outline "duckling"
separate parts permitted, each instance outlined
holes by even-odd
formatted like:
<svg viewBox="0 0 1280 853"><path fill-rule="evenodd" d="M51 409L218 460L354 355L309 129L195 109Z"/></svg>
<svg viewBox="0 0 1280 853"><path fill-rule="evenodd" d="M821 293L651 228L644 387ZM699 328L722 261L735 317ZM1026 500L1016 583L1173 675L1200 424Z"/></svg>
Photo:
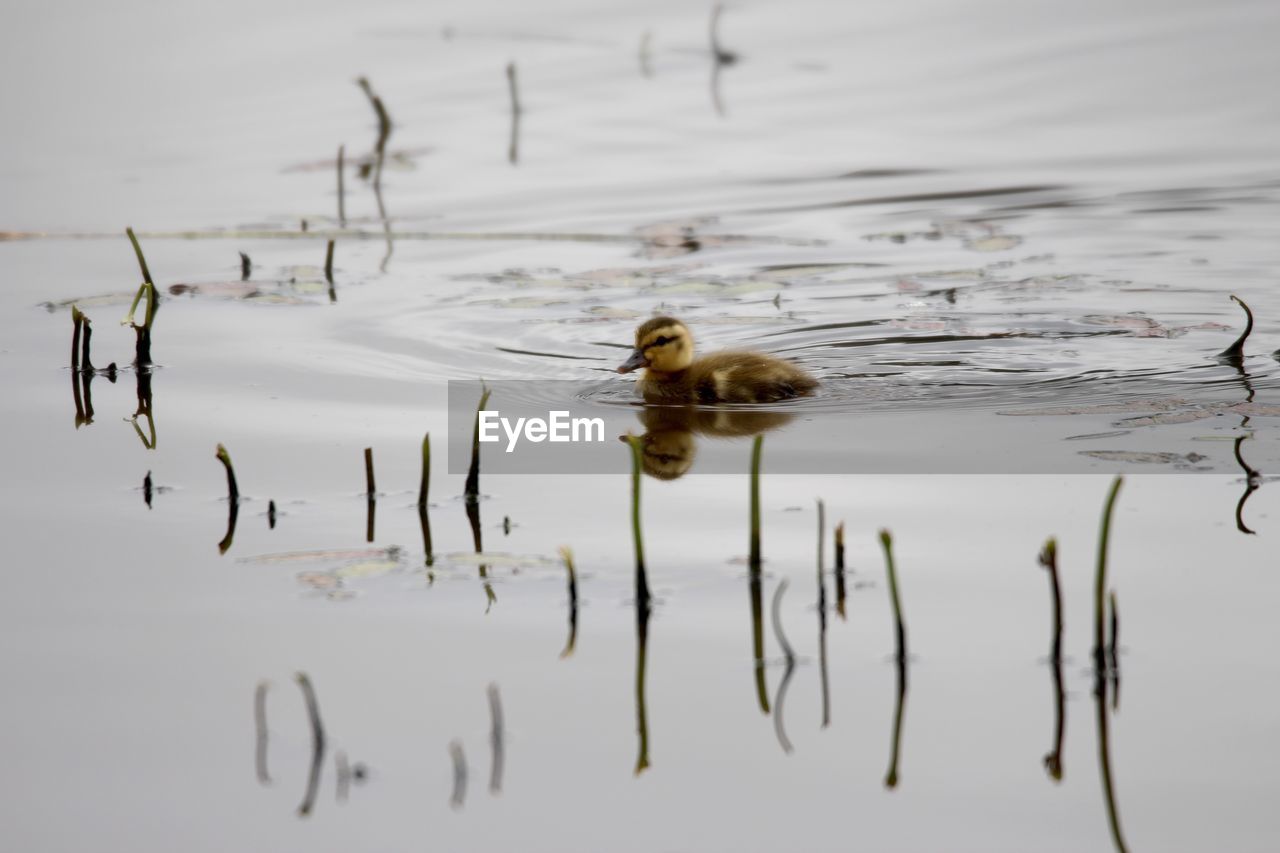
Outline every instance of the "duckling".
<svg viewBox="0 0 1280 853"><path fill-rule="evenodd" d="M636 331L635 350L625 363L617 368L618 373L628 373L642 367L646 370L637 384L646 401L658 403L735 403L770 402L810 394L819 384L810 374L790 362L766 355L744 351L723 351L695 359L693 335L683 322L668 316L659 316L646 321Z"/></svg>

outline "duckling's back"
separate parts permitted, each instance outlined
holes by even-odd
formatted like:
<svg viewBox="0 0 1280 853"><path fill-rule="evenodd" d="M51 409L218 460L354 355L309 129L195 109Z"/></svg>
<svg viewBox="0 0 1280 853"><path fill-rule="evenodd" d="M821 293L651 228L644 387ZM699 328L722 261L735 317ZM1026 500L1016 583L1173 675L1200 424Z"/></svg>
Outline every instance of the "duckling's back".
<svg viewBox="0 0 1280 853"><path fill-rule="evenodd" d="M801 368L791 362L758 353L725 351L698 358L684 371L665 380L647 380L641 384L644 396L651 401L714 403L749 403L772 402L811 394L818 384L817 380Z"/></svg>

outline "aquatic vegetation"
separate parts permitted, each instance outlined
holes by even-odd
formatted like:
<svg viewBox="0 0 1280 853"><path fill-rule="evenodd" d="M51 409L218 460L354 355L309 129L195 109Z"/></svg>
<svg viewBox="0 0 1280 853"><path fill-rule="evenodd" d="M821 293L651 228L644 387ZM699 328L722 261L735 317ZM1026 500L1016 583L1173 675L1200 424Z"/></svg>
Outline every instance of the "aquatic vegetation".
<svg viewBox="0 0 1280 853"><path fill-rule="evenodd" d="M148 369L152 366L151 347L151 332L158 307L158 295L140 245L132 229L127 227L126 232L136 255L144 281L130 307L125 322L135 330L136 344L134 366L139 369ZM141 324L135 322L135 314L139 301L145 299L143 320Z"/></svg>
<svg viewBox="0 0 1280 853"><path fill-rule="evenodd" d="M1219 358L1234 362L1240 362L1244 356L1244 346L1253 329L1254 323L1253 313L1247 304L1237 296L1233 294L1229 298L1240 305L1246 315L1246 326L1238 338L1226 349L1219 353Z"/></svg>
<svg viewBox="0 0 1280 853"><path fill-rule="evenodd" d="M482 384L483 391L477 406L475 420L473 426L471 459L465 486L464 493L468 504L475 504L479 499L480 451L480 413L486 408L492 392Z"/></svg>
<svg viewBox="0 0 1280 853"><path fill-rule="evenodd" d="M896 568L892 550L892 537L890 531L882 529L879 534L879 540L885 555L886 572L895 624L896 647L895 658L900 661L906 660L907 654L906 627L898 588Z"/></svg>

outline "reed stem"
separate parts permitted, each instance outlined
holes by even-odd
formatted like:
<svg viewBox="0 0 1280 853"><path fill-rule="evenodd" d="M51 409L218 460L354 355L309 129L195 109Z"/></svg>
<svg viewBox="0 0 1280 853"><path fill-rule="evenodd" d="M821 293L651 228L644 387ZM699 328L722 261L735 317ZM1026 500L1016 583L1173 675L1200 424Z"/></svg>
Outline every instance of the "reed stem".
<svg viewBox="0 0 1280 853"><path fill-rule="evenodd" d="M224 466L226 471L228 487L228 501L234 504L239 502L239 493L235 474L231 459L227 450L220 442L216 449L216 457Z"/></svg>
<svg viewBox="0 0 1280 853"><path fill-rule="evenodd" d="M1060 583L1057 565L1057 544L1055 538L1050 537L1045 543L1038 559L1040 563L1047 571L1050 578L1053 614L1053 637L1050 660L1055 664L1059 664L1061 660L1061 652L1063 633L1062 599Z"/></svg>
<svg viewBox="0 0 1280 853"><path fill-rule="evenodd" d="M885 555L887 573L896 628L896 659L901 662L907 660L907 650L906 631L897 580L895 563L892 550L892 537L890 531L886 529L881 529L879 536Z"/></svg>
<svg viewBox="0 0 1280 853"><path fill-rule="evenodd" d="M1229 298L1239 304L1246 314L1246 326L1242 333L1234 343L1218 355L1223 358L1238 360L1243 358L1245 343L1252 331L1254 323L1253 313L1245 302L1233 293Z"/></svg>
<svg viewBox="0 0 1280 853"><path fill-rule="evenodd" d="M429 432L424 435L422 446L422 470L417 505L420 509L426 507L428 500L431 462L430 439Z"/></svg>
<svg viewBox="0 0 1280 853"><path fill-rule="evenodd" d="M647 581L641 525L641 474L643 469L641 439L628 434L627 440L631 450L632 458L631 497L631 522L636 564L636 596L637 604L647 609L651 599Z"/></svg>
<svg viewBox="0 0 1280 853"><path fill-rule="evenodd" d="M1105 502L1100 527L1094 590L1094 645L1093 654L1095 665L1100 672L1105 669L1105 605L1108 550L1111 527L1115 503L1124 478L1117 475L1112 484Z"/></svg>
<svg viewBox="0 0 1280 853"><path fill-rule="evenodd" d="M482 385L483 392L478 404L473 426L471 459L464 490L464 495L468 503L478 502L479 494L480 455L479 425L480 412L484 410L490 398L491 390Z"/></svg>
<svg viewBox="0 0 1280 853"><path fill-rule="evenodd" d="M373 452L371 447L364 448L364 463L366 479L366 495L370 498L375 498L377 493L376 490L373 459Z"/></svg>

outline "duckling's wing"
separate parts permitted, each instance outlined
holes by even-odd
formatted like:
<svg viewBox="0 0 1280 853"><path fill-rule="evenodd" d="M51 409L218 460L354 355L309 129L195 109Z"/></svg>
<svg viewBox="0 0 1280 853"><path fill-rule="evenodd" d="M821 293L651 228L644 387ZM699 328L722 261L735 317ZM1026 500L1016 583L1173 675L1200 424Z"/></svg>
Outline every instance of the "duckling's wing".
<svg viewBox="0 0 1280 853"><path fill-rule="evenodd" d="M808 394L817 387L817 381L800 367L782 359L754 352L724 351L697 360L691 368L695 373L693 384L701 402L771 402Z"/></svg>

